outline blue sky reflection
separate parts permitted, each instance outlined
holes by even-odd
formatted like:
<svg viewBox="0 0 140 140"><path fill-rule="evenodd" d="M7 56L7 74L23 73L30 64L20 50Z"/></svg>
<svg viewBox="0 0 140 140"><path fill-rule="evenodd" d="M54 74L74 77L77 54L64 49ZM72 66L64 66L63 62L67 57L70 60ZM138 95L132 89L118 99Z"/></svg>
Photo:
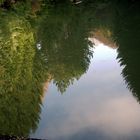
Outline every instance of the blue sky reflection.
<svg viewBox="0 0 140 140"><path fill-rule="evenodd" d="M81 77L79 81L75 81L75 83L69 87L64 95L60 95L54 85L50 82L49 88L47 92L44 97L44 101L42 109L41 118L38 129L35 133L30 136L34 137L43 138L47 138L50 140L86 140L125 140L140 139L140 124L139 126L140 118L140 106L130 92L126 87L125 83L121 75L122 68L119 65L116 59L117 55L117 50L108 47L100 43L95 46L93 58L90 65L88 72Z"/></svg>

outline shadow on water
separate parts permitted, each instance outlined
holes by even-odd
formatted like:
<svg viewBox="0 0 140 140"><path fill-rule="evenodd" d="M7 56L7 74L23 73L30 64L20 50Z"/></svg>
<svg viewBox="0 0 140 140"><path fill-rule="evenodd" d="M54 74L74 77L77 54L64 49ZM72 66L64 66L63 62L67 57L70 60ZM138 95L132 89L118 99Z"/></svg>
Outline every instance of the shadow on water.
<svg viewBox="0 0 140 140"><path fill-rule="evenodd" d="M77 6L71 4L67 5L62 4L60 5L51 6L43 4L33 7L31 12L30 3L21 6L19 2L16 3L17 6L13 7L11 11L1 10L0 17L0 97L0 127L0 133L6 135L28 136L33 131L35 131L38 125L42 102L41 97L43 93L43 85L46 81L50 82L52 80L61 93L65 92L69 85L73 84L74 80L78 80L88 69L93 52L90 49L95 45L87 39L95 37L105 44L118 47L118 57L121 66L124 65L122 74L129 88L137 99L139 102L140 98L140 89L139 85L140 81L140 70L139 55L140 51L139 42L140 32L139 34L140 24L139 7L138 2L122 4L123 3L115 3L95 2L94 4L90 4L86 1ZM35 48L37 43L41 48ZM40 6L43 8L40 10Z"/></svg>

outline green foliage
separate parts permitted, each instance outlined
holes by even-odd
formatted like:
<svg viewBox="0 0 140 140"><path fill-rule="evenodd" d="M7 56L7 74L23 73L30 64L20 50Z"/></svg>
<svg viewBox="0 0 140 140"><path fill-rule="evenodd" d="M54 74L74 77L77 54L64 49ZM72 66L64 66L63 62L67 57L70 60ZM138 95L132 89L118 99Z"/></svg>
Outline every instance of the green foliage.
<svg viewBox="0 0 140 140"><path fill-rule="evenodd" d="M0 0L0 5L2 5L3 4L5 0Z"/></svg>
<svg viewBox="0 0 140 140"><path fill-rule="evenodd" d="M37 126L39 120L40 106L41 102L40 100L41 92L35 91L34 86L39 89L43 87L41 86L37 87L36 84L35 77L33 74L34 69L34 65L35 47L34 49L35 42L33 34L31 28L31 26L27 20L22 17L18 17L14 14L9 14L11 15L1 16L0 23L1 27L0 34L0 48L1 52L0 59L1 64L0 71L0 125L4 127L0 127L0 133L3 134L23 136L28 136L30 132L35 130Z"/></svg>

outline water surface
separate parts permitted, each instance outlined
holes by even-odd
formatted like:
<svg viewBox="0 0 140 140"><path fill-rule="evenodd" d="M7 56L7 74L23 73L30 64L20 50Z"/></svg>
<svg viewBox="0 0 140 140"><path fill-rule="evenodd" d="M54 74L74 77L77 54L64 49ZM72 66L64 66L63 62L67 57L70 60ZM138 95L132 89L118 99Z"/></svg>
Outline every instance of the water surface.
<svg viewBox="0 0 140 140"><path fill-rule="evenodd" d="M94 52L94 56L92 60L88 70L86 74L82 75L80 79L67 89L67 91L62 95L58 92L54 84L50 82L48 89L45 93L43 99L43 104L40 123L38 128L35 133L31 136L40 138L47 138L51 140L74 140L72 139L80 140L89 139L105 140L121 139L119 140L130 139L135 139L140 138L140 133L139 135L140 128L139 124L140 110L139 104L134 98L129 90L128 90L121 74L123 67L120 67L120 65L116 59L117 55L117 50L109 47L99 42L95 47Z"/></svg>
<svg viewBox="0 0 140 140"><path fill-rule="evenodd" d="M36 0L35 3L25 2L15 2L13 6L5 7L4 5L0 7L0 127L0 135L7 135L54 140L81 140L85 139L90 140L135 140L140 139L140 128L139 124L140 120L140 53L140 9L138 1L127 1L121 2L117 1L111 2L103 2L97 1L93 2L86 0L81 3L76 5L73 3L57 2L54 4Z"/></svg>

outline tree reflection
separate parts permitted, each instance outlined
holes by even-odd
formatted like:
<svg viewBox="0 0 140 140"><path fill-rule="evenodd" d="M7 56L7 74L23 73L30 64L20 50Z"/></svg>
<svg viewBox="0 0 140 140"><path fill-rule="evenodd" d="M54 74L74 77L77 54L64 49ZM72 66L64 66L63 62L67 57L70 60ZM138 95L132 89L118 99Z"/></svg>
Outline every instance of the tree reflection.
<svg viewBox="0 0 140 140"><path fill-rule="evenodd" d="M139 75L140 69L140 62L139 64L140 56L139 54L140 50L140 46L139 48L140 42L139 38L140 34L139 30L140 28L140 21L139 12L140 14L139 7L139 2L136 2L133 6L130 4L123 6L119 7L119 12L116 16L116 21L117 23L114 29L114 39L118 45L119 46L118 51L118 58L120 62L121 63L119 64L124 66L122 73L123 76L129 88L137 99L139 102L140 100L140 73Z"/></svg>
<svg viewBox="0 0 140 140"><path fill-rule="evenodd" d="M38 35L38 39L41 43L42 47L42 53L45 57L46 61L46 64L48 68L48 72L51 76L58 89L62 94L70 84L72 84L75 79L79 79L81 75L85 73L87 71L90 61L91 56L92 58L92 52L89 45L91 45L87 38L88 38L88 30L89 24L87 21L87 17L83 14L82 13L80 8L78 8L70 6L64 7L62 4L60 7L56 7L55 10L52 10L50 15L45 19L43 21L40 27Z"/></svg>
<svg viewBox="0 0 140 140"><path fill-rule="evenodd" d="M52 79L62 94L70 84L72 84L75 79L79 79L81 75L87 71L92 53L90 49L89 45L91 45L87 38L88 36L88 22L82 22L85 18L80 13L79 9L74 9L71 7L61 7L53 11L51 11L51 15L46 17L48 22L46 24L43 13L42 17L42 21L40 27L38 31L37 42L35 39L34 32L36 35L36 30L32 28L30 21L23 14L16 16L18 15L10 11L9 14L0 14L0 48L1 52L0 61L1 62L0 71L0 126L4 126L0 128L0 134L14 135L23 136L28 136L30 132L35 130L39 121L39 117L41 104L41 98L43 91L43 83ZM35 43L41 44L41 50L37 50ZM71 15L71 18L67 17ZM58 11L60 13L57 15ZM79 17L77 20L77 15ZM67 14L63 12L67 12Z"/></svg>

